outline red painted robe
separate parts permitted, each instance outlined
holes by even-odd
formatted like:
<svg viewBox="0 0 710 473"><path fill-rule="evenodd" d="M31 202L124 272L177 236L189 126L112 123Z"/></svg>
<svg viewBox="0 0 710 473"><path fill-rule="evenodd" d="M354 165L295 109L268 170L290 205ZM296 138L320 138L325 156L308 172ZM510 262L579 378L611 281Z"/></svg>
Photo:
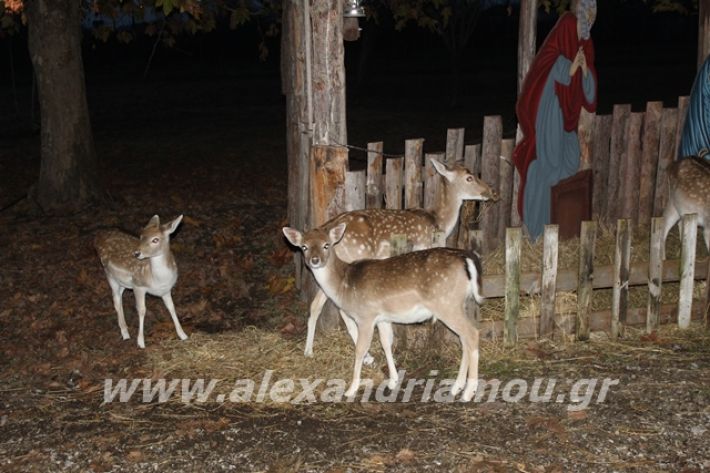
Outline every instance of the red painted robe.
<svg viewBox="0 0 710 473"><path fill-rule="evenodd" d="M520 175L520 184L518 198L518 212L523 218L523 203L527 173L530 163L536 159L536 131L535 127L538 109L542 93L550 71L560 54L573 61L580 47L584 48L585 57L589 70L594 76L595 86L597 82L597 75L594 65L594 49L591 39L579 40L577 33L577 18L571 12L563 14L549 34L536 56L525 78L521 92L516 105L516 112L523 135L521 142L514 148L512 160ZM586 101L582 86L583 72L581 66L566 87L556 82L555 89L563 114L565 131L576 132L582 106L590 112L596 111L596 91L594 95L595 99L590 103Z"/></svg>

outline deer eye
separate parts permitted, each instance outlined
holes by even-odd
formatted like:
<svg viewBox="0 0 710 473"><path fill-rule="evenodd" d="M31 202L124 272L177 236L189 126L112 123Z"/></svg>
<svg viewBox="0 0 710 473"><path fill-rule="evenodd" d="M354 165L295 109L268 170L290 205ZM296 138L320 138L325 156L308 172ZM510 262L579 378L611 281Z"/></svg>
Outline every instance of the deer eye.
<svg viewBox="0 0 710 473"><path fill-rule="evenodd" d="M329 250L330 245L327 242L325 245L324 243L323 249L325 250Z"/></svg>
<svg viewBox="0 0 710 473"><path fill-rule="evenodd" d="M158 239L160 238L157 237L153 238L151 242L154 244L158 244L160 240Z"/></svg>
<svg viewBox="0 0 710 473"><path fill-rule="evenodd" d="M306 250L307 252L308 248L306 245L302 245L301 248L301 250L305 252Z"/></svg>
<svg viewBox="0 0 710 473"><path fill-rule="evenodd" d="M472 182L473 180L473 176L469 175L468 175L466 179L467 182Z"/></svg>

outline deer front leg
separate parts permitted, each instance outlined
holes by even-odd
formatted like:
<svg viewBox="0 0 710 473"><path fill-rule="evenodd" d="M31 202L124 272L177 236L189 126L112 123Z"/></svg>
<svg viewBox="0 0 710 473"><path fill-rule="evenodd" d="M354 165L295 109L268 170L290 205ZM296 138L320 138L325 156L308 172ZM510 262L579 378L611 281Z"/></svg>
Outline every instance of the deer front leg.
<svg viewBox="0 0 710 473"><path fill-rule="evenodd" d="M183 330L177 316L172 298L170 292L169 292L161 297L172 318L177 334L181 340L186 340L188 337Z"/></svg>
<svg viewBox="0 0 710 473"><path fill-rule="evenodd" d="M355 345L357 344L358 336L358 327L355 321L347 315L344 311L340 310L339 312L349 334ZM372 365L374 362L374 358L367 352L363 360L363 363L368 366Z"/></svg>
<svg viewBox="0 0 710 473"><path fill-rule="evenodd" d="M364 357L371 342L374 330L374 323L369 321L364 321L359 326L359 336L356 345L356 351L353 378L349 388L344 395L347 397L351 397L355 395L359 389L362 365Z"/></svg>
<svg viewBox="0 0 710 473"><path fill-rule="evenodd" d="M144 321L146 310L145 299L146 291L143 289L135 287L134 289L134 293L136 301L136 308L138 313L139 319L139 331L137 339L137 343L140 348L145 348L144 337Z"/></svg>
<svg viewBox="0 0 710 473"><path fill-rule="evenodd" d="M400 381L399 379L392 352L392 347L394 335L392 325L387 322L379 322L377 325L381 343L386 357L389 373L388 389L394 390Z"/></svg>
<svg viewBox="0 0 710 473"><path fill-rule="evenodd" d="M306 345L304 353L305 357L313 357L313 345L315 332L318 319L327 300L327 297L321 289L317 288L315 296L311 303L309 317L307 324L307 336Z"/></svg>
<svg viewBox="0 0 710 473"><path fill-rule="evenodd" d="M125 288L121 286L116 282L109 278L109 284L111 288L114 307L117 313L119 326L123 340L126 340L130 338L125 319L122 302L122 296Z"/></svg>

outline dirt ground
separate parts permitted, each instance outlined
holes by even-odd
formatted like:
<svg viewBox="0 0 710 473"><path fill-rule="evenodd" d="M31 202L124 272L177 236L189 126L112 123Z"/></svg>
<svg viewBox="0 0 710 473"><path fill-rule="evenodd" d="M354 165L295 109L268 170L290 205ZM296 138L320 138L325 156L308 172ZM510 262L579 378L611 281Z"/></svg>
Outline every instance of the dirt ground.
<svg viewBox="0 0 710 473"><path fill-rule="evenodd" d="M602 403L593 402L583 411L570 411L566 403L505 402L443 403L428 402L275 404L217 402L139 401L104 403L104 380L174 376L199 378L201 370L168 374L155 364L178 340L161 301L149 298L145 351L120 337L108 287L91 244L95 230L117 226L136 233L155 212L165 219L183 213L186 218L171 243L182 275L172 295L184 328L192 337L185 346L196 347L218 337L258 330L270 334L296 367L304 344L306 306L293 286L292 256L279 231L286 222L283 104L275 78L257 75L193 83L105 83L88 87L105 189L110 193L106 203L68 217L44 216L22 195L35 178L38 164L37 136L8 124L0 143L0 208L19 201L0 213L0 471L136 471L411 471L512 472L710 471L710 333L699 327L682 333L669 329L649 338L633 334L619 343L602 339L575 345L529 342L512 351L489 341L483 348L480 373L484 379L557 378L559 393L568 393L570 383L581 378L618 379ZM426 136L431 146L442 145L446 126L480 127L481 113L465 108L450 110L435 100L379 108L365 98L351 103L353 142ZM401 367L413 376L441 369L439 380L455 369L455 360L397 353ZM511 101L497 96L476 110L511 114ZM138 326L130 292L123 297L130 332L134 338ZM334 362L319 350L318 336L311 377L319 377L318 362L326 371ZM255 357L249 372L271 369ZM428 109L430 116L414 120L413 110ZM382 357L377 358L374 372L382 372ZM346 356L349 342L337 333L343 347ZM235 342L234 352L249 349ZM349 380L349 366L339 376ZM215 105L204 108L205 96Z"/></svg>

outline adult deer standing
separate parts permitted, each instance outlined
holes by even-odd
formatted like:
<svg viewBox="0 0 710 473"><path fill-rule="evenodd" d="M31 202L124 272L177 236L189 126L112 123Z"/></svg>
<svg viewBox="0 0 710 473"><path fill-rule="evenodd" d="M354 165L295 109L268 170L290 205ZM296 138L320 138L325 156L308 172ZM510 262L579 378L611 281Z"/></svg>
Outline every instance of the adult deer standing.
<svg viewBox="0 0 710 473"><path fill-rule="evenodd" d="M137 343L140 348L145 348L144 337L144 320L146 311L145 300L146 293L161 297L172 318L179 338L183 340L188 339L179 322L171 295L171 291L177 280L178 274L176 261L170 249L170 235L176 230L182 219L182 215L167 224L160 225L159 217L155 215L150 220L138 238L116 230L99 232L95 239L95 247L105 271L113 296L114 307L117 313L119 326L124 340L130 338L125 321L122 302L122 296L125 289L133 289L139 320L139 329Z"/></svg>
<svg viewBox="0 0 710 473"><path fill-rule="evenodd" d="M668 168L669 190L669 197L663 215L664 222L663 247L665 249L665 241L670 230L680 219L682 215L694 213L698 215L698 225L703 227L706 246L710 252L710 163L700 157L687 157L675 162Z"/></svg>
<svg viewBox="0 0 710 473"><path fill-rule="evenodd" d="M414 251L430 248L434 245L436 232L443 233L444 239L451 234L458 220L462 203L467 200L497 200L497 193L459 163L449 167L433 159L431 161L435 169L443 178L442 196L434 207L426 210L422 209L397 210L391 209L371 209L346 212L339 215L320 227L327 232L341 224L347 224L347 230L343 238L335 248L338 257L346 263L364 259L381 259L390 257L392 250L390 243L393 234L404 234ZM309 357L313 356L313 344L317 321L327 298L323 291L319 290L311 302L306 345L304 354ZM358 327L352 320L341 312L341 316L352 339L357 344ZM372 363L372 358L368 353L365 357L365 364Z"/></svg>
<svg viewBox="0 0 710 473"><path fill-rule="evenodd" d="M412 324L422 322L433 317L441 321L461 338L462 356L458 375L451 391L454 396L464 389L462 399L469 402L475 393L478 378L479 332L466 314L465 301L472 296L479 303L483 302L480 293L480 265L475 255L461 250L436 248L418 251L380 260L363 260L347 263L339 257L336 249L345 236L346 224L342 222L331 228L316 228L304 234L293 228L285 227L283 232L289 242L300 249L319 286L328 298L358 326L353 380L345 395L353 396L359 388L362 364L371 342L376 324L387 360L389 375L388 385L392 390L399 381L392 353L393 331L390 323Z"/></svg>

